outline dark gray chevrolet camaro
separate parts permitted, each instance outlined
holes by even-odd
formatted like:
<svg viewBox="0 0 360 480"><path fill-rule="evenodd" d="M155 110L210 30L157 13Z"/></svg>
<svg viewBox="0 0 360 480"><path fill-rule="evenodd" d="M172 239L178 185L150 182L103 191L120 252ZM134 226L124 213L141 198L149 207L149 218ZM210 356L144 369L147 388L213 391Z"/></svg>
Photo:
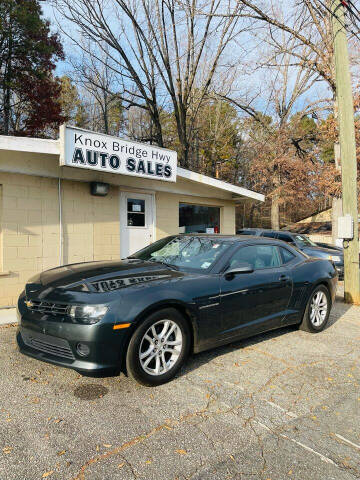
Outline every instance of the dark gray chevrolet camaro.
<svg viewBox="0 0 360 480"><path fill-rule="evenodd" d="M327 259L312 258L282 241L258 237L209 235L177 235L160 240L124 260L73 264L51 269L29 280L18 300L19 327L17 341L21 352L38 359L73 369L87 375L114 374L124 370L144 385L158 385L171 379L183 364L190 352L198 352L272 329L296 323L307 332L320 332L326 325L335 296L337 273L333 263Z"/></svg>

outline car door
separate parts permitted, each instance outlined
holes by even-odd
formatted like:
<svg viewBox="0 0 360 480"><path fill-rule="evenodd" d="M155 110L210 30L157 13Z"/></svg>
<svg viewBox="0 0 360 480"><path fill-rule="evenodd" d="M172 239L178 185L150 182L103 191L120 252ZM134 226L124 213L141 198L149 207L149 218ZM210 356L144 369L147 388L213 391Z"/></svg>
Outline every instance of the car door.
<svg viewBox="0 0 360 480"><path fill-rule="evenodd" d="M220 301L222 316L223 337L244 336L280 326L285 315L291 297L292 287L291 271L283 264L278 246L267 243L240 246L230 259L227 268L235 268L237 264L249 263L255 270L251 273L239 274L231 276L222 275L220 281Z"/></svg>

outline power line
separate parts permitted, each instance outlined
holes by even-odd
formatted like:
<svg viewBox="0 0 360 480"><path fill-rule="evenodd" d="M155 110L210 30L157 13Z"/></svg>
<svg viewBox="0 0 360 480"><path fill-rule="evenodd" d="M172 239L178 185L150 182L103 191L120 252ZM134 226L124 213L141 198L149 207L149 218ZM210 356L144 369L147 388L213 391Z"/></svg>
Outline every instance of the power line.
<svg viewBox="0 0 360 480"><path fill-rule="evenodd" d="M355 12L351 10L349 6L346 7L346 11L345 14L348 18L352 17L355 19L360 23L360 19L359 14L360 16L360 10L351 2L349 2L352 7L356 10L357 14L355 14ZM352 21L356 27L356 23L353 19Z"/></svg>
<svg viewBox="0 0 360 480"><path fill-rule="evenodd" d="M321 0L318 0L319 2L326 11L333 17L335 17L343 29L347 30L353 35L360 41L360 36L359 38L358 33L354 32L352 29L348 29L346 24L340 20L338 16L328 8L326 4Z"/></svg>

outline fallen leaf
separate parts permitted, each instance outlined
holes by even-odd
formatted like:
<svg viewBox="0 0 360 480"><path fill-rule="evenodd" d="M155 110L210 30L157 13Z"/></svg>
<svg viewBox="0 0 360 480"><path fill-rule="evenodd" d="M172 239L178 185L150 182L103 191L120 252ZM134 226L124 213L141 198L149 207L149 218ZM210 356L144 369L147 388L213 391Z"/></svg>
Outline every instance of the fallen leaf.
<svg viewBox="0 0 360 480"><path fill-rule="evenodd" d="M292 470L289 470L288 475L290 475L294 472Z"/></svg>
<svg viewBox="0 0 360 480"><path fill-rule="evenodd" d="M100 450L100 446L98 444L96 447L96 451L99 451Z"/></svg>
<svg viewBox="0 0 360 480"><path fill-rule="evenodd" d="M61 450L63 451L60 451L56 454L59 456L61 456L65 454L66 452L66 450Z"/></svg>
<svg viewBox="0 0 360 480"><path fill-rule="evenodd" d="M177 449L174 451L180 455L186 455L187 453L187 451L183 449Z"/></svg>
<svg viewBox="0 0 360 480"><path fill-rule="evenodd" d="M333 378L332 377L328 377L327 380L329 381L333 381Z"/></svg>
<svg viewBox="0 0 360 480"><path fill-rule="evenodd" d="M55 418L54 423L59 423L63 420L59 419L56 419Z"/></svg>
<svg viewBox="0 0 360 480"><path fill-rule="evenodd" d="M229 455L230 459L235 462L235 459L233 455Z"/></svg>
<svg viewBox="0 0 360 480"><path fill-rule="evenodd" d="M148 460L144 463L149 464L153 463L152 462L151 460Z"/></svg>
<svg viewBox="0 0 360 480"><path fill-rule="evenodd" d="M104 444L102 445L106 448L110 448L113 446L110 444Z"/></svg>
<svg viewBox="0 0 360 480"><path fill-rule="evenodd" d="M235 367L239 367L239 363L235 362L234 365Z"/></svg>
<svg viewBox="0 0 360 480"><path fill-rule="evenodd" d="M10 454L13 448L14 447L7 446L2 449L2 450L4 454Z"/></svg>
<svg viewBox="0 0 360 480"><path fill-rule="evenodd" d="M125 462L123 462L117 466L119 467L117 468L121 469L125 464Z"/></svg>
<svg viewBox="0 0 360 480"><path fill-rule="evenodd" d="M45 472L42 476L42 478L46 478L54 473L54 470L50 470L52 471Z"/></svg>
<svg viewBox="0 0 360 480"><path fill-rule="evenodd" d="M208 393L205 395L207 399L208 399L212 396Z"/></svg>

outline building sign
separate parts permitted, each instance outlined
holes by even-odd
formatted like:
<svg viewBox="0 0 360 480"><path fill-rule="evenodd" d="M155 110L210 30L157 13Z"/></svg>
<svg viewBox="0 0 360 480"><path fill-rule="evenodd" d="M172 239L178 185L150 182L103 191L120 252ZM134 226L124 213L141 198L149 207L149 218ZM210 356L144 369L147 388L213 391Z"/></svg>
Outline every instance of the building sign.
<svg viewBox="0 0 360 480"><path fill-rule="evenodd" d="M166 181L176 182L177 162L177 152L155 146L126 140L73 127L64 126L60 127L60 165L96 170L104 172L121 174Z"/></svg>

